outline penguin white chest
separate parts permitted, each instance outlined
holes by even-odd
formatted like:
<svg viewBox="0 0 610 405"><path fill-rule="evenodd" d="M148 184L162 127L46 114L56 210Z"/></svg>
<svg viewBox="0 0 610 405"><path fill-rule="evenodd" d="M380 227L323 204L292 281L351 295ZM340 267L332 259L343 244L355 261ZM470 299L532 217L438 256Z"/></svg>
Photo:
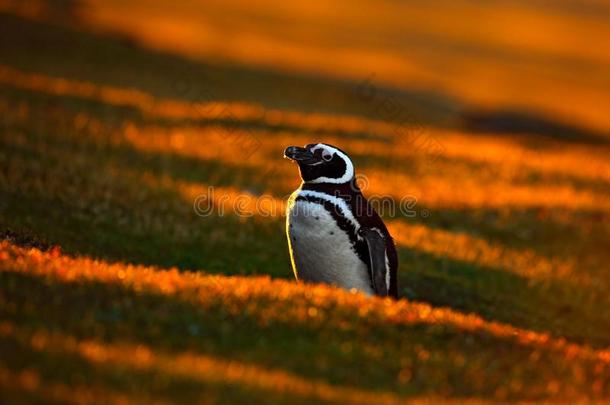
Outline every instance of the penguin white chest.
<svg viewBox="0 0 610 405"><path fill-rule="evenodd" d="M296 200L287 214L287 234L293 268L297 279L310 282L318 282L332 284L349 290L354 288L368 294L373 294L368 267L360 258L354 249L347 233L339 227L331 214L320 204L308 201Z"/></svg>

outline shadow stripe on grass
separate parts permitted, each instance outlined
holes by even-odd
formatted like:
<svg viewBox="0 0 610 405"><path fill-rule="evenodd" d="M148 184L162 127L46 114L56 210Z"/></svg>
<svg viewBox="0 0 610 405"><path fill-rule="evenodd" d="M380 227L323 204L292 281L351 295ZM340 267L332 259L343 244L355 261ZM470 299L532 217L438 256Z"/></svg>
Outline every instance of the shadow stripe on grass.
<svg viewBox="0 0 610 405"><path fill-rule="evenodd" d="M423 304L369 298L324 286L309 286L263 278L226 277L158 270L139 266L111 265L87 259L69 259L55 252L48 253L11 247L5 242L2 247L2 274L8 289L4 293L14 313L7 317L15 322L31 322L40 316L37 301L43 300L54 315L45 322L61 327L67 314L61 307L71 308L84 297L71 295L84 293L97 305L108 306L104 313L112 318L118 308L126 317L117 327L112 319L91 320L93 308L71 309L73 327L95 339L95 330L116 340L124 333L141 333L142 309L147 308L148 326L160 328L160 339L166 329L185 330L185 336L174 337L177 345L188 351L194 342L216 348L230 357L241 354L276 364L282 364L308 376L323 376L334 384L344 380L345 367L353 367L351 356L359 357L372 367L351 371L369 376L371 380L361 380L358 385L397 390L411 395L431 391L451 396L453 391L460 396L494 392L513 378L527 378L511 389L504 387L500 394L515 396L525 384L531 385L520 398L542 398L560 392L571 397L602 393L609 377L610 352L574 344L542 334L484 320L474 315L465 315L446 309L435 309ZM201 322L207 318L214 326L219 319L238 323L243 332L257 338L250 342L245 334L232 343L223 342L219 330L206 329L206 338L189 336L188 322ZM420 388L409 387L409 379L399 383L396 375L403 361L413 362L416 358L419 365L410 363L416 379L428 374L429 380ZM346 357L333 352L335 345L349 343L354 346L354 352ZM571 382L555 392L546 392L546 380ZM301 340L305 351L290 359L283 357L297 349ZM499 368L497 373L483 372L488 367ZM155 304L145 297L155 293ZM151 343L157 340L140 336ZM61 290L50 288L54 282ZM333 367L321 366L330 361ZM275 346L281 342L288 347Z"/></svg>

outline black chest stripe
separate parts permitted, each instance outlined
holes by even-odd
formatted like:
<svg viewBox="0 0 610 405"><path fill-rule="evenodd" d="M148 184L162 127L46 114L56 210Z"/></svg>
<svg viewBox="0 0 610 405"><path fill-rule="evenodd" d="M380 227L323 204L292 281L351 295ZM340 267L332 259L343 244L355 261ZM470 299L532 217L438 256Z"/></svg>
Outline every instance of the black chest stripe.
<svg viewBox="0 0 610 405"><path fill-rule="evenodd" d="M338 227L348 235L351 245L360 259L369 267L369 257L368 248L365 240L359 240L356 234L356 230L352 222L347 219L342 213L339 207L338 207L330 201L319 197L308 195L303 196L299 195L295 200L295 202L304 201L317 204L322 205L335 221Z"/></svg>

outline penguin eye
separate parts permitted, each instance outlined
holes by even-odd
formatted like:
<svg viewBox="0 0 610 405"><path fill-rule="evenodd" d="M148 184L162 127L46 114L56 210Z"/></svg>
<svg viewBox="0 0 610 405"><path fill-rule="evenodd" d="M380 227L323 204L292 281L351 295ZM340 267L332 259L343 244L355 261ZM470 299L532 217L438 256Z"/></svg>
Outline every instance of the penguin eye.
<svg viewBox="0 0 610 405"><path fill-rule="evenodd" d="M332 159L333 155L329 152L325 150L322 151L322 156L323 160L328 162L329 161Z"/></svg>

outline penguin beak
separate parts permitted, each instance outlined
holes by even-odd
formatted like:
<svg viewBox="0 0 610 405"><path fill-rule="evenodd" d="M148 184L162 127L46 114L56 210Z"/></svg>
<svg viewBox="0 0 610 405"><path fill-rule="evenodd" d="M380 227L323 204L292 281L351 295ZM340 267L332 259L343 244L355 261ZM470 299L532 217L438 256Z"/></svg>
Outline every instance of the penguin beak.
<svg viewBox="0 0 610 405"><path fill-rule="evenodd" d="M309 149L296 146L290 146L285 149L284 153L284 157L292 160L300 164L305 164L307 165L317 163L321 160L314 156L312 152Z"/></svg>

